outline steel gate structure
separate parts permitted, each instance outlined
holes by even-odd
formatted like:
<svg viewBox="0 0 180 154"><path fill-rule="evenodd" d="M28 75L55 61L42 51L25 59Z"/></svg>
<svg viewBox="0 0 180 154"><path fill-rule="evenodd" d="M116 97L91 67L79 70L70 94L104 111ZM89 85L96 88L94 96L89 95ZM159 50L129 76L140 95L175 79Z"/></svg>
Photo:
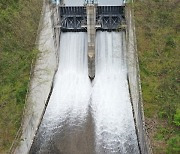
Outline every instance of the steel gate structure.
<svg viewBox="0 0 180 154"><path fill-rule="evenodd" d="M125 7L123 6L100 6L96 5L96 14L95 12L96 17L95 18L96 30L107 31L115 31L123 27L120 26L125 24ZM74 6L59 6L59 11L60 21L59 25L61 29L61 31L65 32L72 31L76 32L83 31L83 32L87 31L87 21L86 6L82 6L78 7Z"/></svg>

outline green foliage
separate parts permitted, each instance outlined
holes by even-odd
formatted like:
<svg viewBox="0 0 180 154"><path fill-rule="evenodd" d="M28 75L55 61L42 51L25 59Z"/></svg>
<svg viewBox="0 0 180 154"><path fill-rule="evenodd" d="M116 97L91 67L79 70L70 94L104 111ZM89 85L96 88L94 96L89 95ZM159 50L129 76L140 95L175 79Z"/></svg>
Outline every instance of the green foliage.
<svg viewBox="0 0 180 154"><path fill-rule="evenodd" d="M180 109L178 109L177 108L176 113L174 116L174 121L172 122L174 122L176 126L180 126Z"/></svg>
<svg viewBox="0 0 180 154"><path fill-rule="evenodd" d="M180 152L180 136L179 135L174 137L173 137L168 140L168 146L167 153L169 154L173 154L171 153L175 154L179 154Z"/></svg>
<svg viewBox="0 0 180 154"><path fill-rule="evenodd" d="M157 121L157 125L161 126L162 128L166 128L167 132L162 130L158 128L155 136L150 138L153 144L153 149L164 149L165 154L166 149L170 149L170 143L174 142L175 138L177 139L180 131L176 128L180 126L179 120L180 116L179 110L180 106L179 102L180 98L180 88L179 84L180 70L180 61L179 63L180 55L180 33L180 27L179 23L180 15L180 2L177 0L148 0L140 1L136 0L134 5L135 13L136 28L138 48L139 55L143 97L144 100L145 116L151 119L155 119ZM159 151L154 150L154 153L159 153ZM163 145L164 147L160 147Z"/></svg>
<svg viewBox="0 0 180 154"><path fill-rule="evenodd" d="M19 0L0 0L0 9L5 9L9 7L10 6L16 6L18 4Z"/></svg>
<svg viewBox="0 0 180 154"><path fill-rule="evenodd" d="M36 56L38 52L35 48L35 44L36 34L39 22L40 15L42 6L42 0L30 0L32 1L24 0L0 0L0 62L0 117L0 153L5 153L9 148L13 141L18 130L20 126L22 113L24 108L25 99L28 86L31 65L32 61Z"/></svg>

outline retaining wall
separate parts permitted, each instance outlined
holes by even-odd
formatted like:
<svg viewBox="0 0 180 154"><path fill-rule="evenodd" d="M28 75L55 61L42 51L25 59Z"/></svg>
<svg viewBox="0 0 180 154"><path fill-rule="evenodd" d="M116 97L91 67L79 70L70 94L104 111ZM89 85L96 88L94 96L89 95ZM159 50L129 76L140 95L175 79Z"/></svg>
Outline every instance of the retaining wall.
<svg viewBox="0 0 180 154"><path fill-rule="evenodd" d="M140 77L139 66L137 50L136 38L135 31L135 26L134 22L133 13L132 9L130 7L126 6L126 14L127 28L126 32L127 52L127 61L128 73L128 77L130 93L133 109L135 122L136 124L136 131L138 136L138 140L141 153L142 154L151 154L152 152L150 145L149 138L148 140L147 133L145 127L144 113L142 100L141 87Z"/></svg>
<svg viewBox="0 0 180 154"><path fill-rule="evenodd" d="M52 9L49 4L46 0L44 0L40 22L38 32L37 41L36 39L37 47L40 52L36 61L32 66L31 73L31 78L30 82L29 89L27 96L25 109L21 127L19 131L16 139L13 144L11 148L10 153L21 154L27 154L30 149L35 135L45 111L45 109L52 91L53 83L54 76L57 69L58 59L57 53L59 44L58 42L59 40L60 32L54 28L55 23L51 21L58 21L53 19L57 18L56 14L57 9L55 8Z"/></svg>

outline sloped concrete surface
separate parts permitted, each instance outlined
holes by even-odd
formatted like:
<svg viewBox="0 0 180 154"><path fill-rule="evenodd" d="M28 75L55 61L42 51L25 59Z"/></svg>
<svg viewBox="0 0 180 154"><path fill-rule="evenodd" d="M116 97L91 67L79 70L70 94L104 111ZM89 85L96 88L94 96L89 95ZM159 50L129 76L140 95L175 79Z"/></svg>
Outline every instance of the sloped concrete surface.
<svg viewBox="0 0 180 154"><path fill-rule="evenodd" d="M140 77L139 66L137 50L136 38L134 21L132 8L126 7L126 13L127 29L126 33L127 37L127 58L128 74L129 88L130 92L134 115L134 117L136 125L136 132L138 136L139 146L140 149L142 154L151 154L152 152L150 145L150 143L146 132L145 125L144 112L142 100L141 87Z"/></svg>
<svg viewBox="0 0 180 154"><path fill-rule="evenodd" d="M40 32L38 38L37 42L38 44L38 48L40 51L40 53L36 61L34 69L32 71L31 75L31 79L28 96L27 97L26 107L24 113L24 117L22 127L22 134L20 143L13 153L18 154L25 154L29 152L31 145L37 129L42 118L46 103L52 87L53 79L56 69L57 64L56 51L54 46L53 33L51 18L51 12L49 6L44 3L42 14L42 18L40 22L39 31Z"/></svg>

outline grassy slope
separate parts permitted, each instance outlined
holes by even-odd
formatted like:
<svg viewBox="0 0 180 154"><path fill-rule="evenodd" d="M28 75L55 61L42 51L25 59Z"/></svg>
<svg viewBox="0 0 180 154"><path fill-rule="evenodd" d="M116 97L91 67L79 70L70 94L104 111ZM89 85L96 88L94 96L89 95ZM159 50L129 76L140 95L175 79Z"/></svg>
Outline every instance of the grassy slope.
<svg viewBox="0 0 180 154"><path fill-rule="evenodd" d="M9 148L15 136L20 125L23 109L25 101L25 97L29 80L29 75L31 63L37 52L35 48L35 44L36 34L38 26L40 14L42 6L42 0L0 0L0 153L5 153Z"/></svg>
<svg viewBox="0 0 180 154"><path fill-rule="evenodd" d="M138 46L139 55L142 86L146 122L152 145L154 153L160 154L167 153L172 154L180 153L180 85L179 87L180 79L180 1L176 0L146 0L142 1L136 1L134 6L135 10L136 29Z"/></svg>

